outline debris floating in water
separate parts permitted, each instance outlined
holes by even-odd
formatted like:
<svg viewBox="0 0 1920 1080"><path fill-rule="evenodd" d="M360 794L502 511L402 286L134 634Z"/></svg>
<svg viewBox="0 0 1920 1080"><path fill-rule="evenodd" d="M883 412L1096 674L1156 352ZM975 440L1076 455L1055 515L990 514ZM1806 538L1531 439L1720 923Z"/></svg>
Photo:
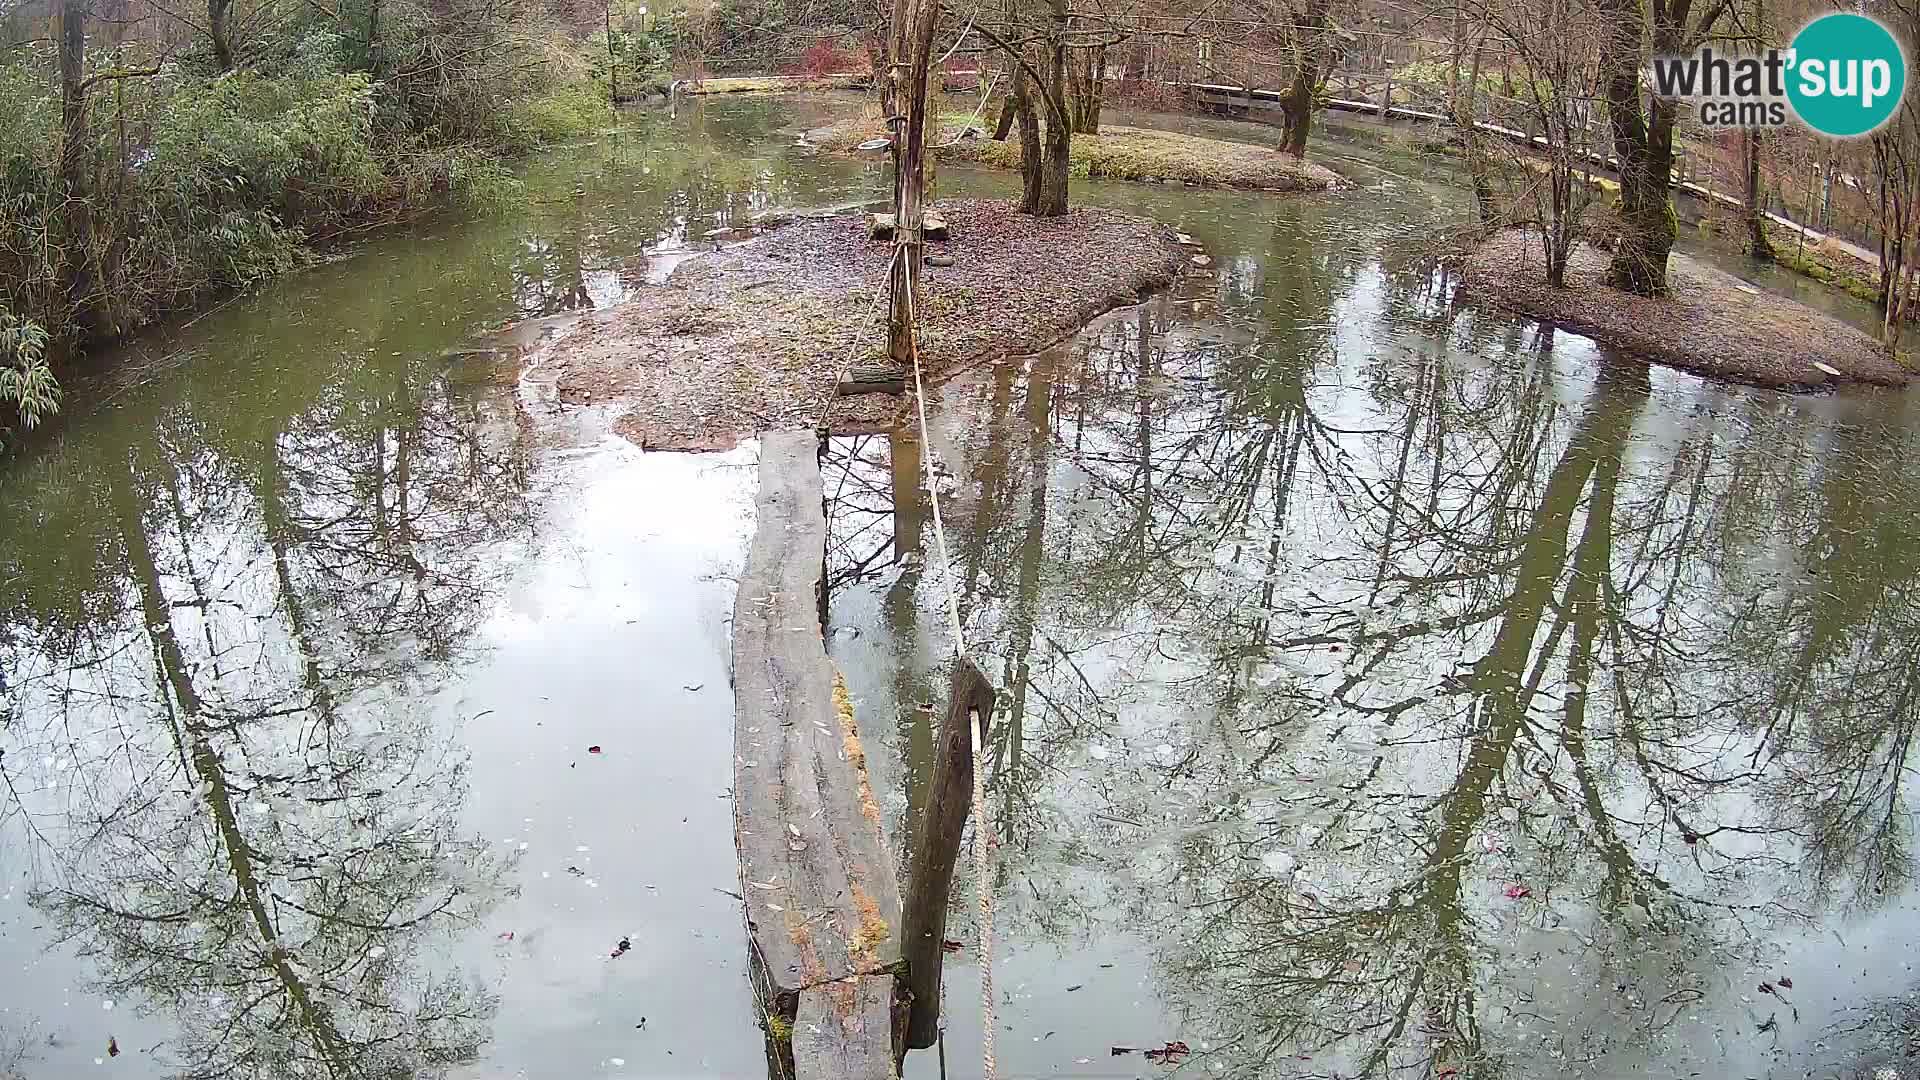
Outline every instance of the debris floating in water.
<svg viewBox="0 0 1920 1080"><path fill-rule="evenodd" d="M943 939L941 943L941 947L944 952L951 953L956 953L962 951L964 947L963 943L959 941L951 939Z"/></svg>
<svg viewBox="0 0 1920 1080"><path fill-rule="evenodd" d="M631 949L631 942L629 937L623 936L618 942L610 957L617 958L627 952Z"/></svg>
<svg viewBox="0 0 1920 1080"><path fill-rule="evenodd" d="M1531 896L1531 888L1522 884L1513 884L1506 887L1505 894L1509 899L1523 899Z"/></svg>
<svg viewBox="0 0 1920 1080"><path fill-rule="evenodd" d="M596 744L588 747L588 753L597 755L602 753L602 747Z"/></svg>
<svg viewBox="0 0 1920 1080"><path fill-rule="evenodd" d="M1190 1052L1190 1047L1183 1041L1175 1040L1167 1042L1161 1048L1145 1050L1144 1055L1147 1059L1170 1063L1177 1063L1185 1058Z"/></svg>

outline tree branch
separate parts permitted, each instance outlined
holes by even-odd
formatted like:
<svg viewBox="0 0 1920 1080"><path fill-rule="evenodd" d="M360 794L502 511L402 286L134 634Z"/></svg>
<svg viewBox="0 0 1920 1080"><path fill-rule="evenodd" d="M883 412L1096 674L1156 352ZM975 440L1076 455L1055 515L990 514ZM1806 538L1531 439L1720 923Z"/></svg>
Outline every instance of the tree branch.
<svg viewBox="0 0 1920 1080"><path fill-rule="evenodd" d="M160 75L163 69L159 66L136 69L116 69L97 73L82 80L79 88L83 93L100 82L112 80L152 77Z"/></svg>
<svg viewBox="0 0 1920 1080"><path fill-rule="evenodd" d="M1069 124L1063 105L1055 99L1047 79L1042 78L1035 68L1028 63L1023 51L1015 48L982 25L976 25L975 30L1009 55L1027 72L1030 82L1038 87L1052 114L1052 123Z"/></svg>

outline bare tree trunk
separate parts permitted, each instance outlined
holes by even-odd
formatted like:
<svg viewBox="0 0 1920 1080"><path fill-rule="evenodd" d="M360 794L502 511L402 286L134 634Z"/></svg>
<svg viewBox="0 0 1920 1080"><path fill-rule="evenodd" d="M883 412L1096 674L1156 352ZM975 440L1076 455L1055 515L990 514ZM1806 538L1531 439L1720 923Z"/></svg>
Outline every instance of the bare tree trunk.
<svg viewBox="0 0 1920 1080"><path fill-rule="evenodd" d="M381 0L369 0L368 11L367 52L369 73L377 80L385 76L385 66L384 51L382 36L382 19Z"/></svg>
<svg viewBox="0 0 1920 1080"><path fill-rule="evenodd" d="M1880 240L1879 302L1883 309L1883 328L1890 330L1897 319L1897 288L1905 262L1904 240L1906 217L1902 196L1906 183L1906 157L1897 135L1884 129L1871 136L1877 185L1877 211Z"/></svg>
<svg viewBox="0 0 1920 1080"><path fill-rule="evenodd" d="M1071 129L1076 132L1081 131L1086 101L1091 92L1089 71L1090 59L1083 49L1070 55L1066 66L1067 84L1067 96L1066 101Z"/></svg>
<svg viewBox="0 0 1920 1080"><path fill-rule="evenodd" d="M1021 58L1010 53L1005 56L1013 81L1012 90L1003 103L993 136L994 140L1004 142L1008 138L1017 119L1018 102L1025 89L1026 70ZM1007 25L1012 27L1017 16L1016 0L1005 0L1004 11Z"/></svg>
<svg viewBox="0 0 1920 1080"><path fill-rule="evenodd" d="M1103 101L1106 57L1106 47L1103 45L1077 51L1068 61L1069 105L1072 133L1098 134Z"/></svg>
<svg viewBox="0 0 1920 1080"><path fill-rule="evenodd" d="M1072 130L1070 122L1064 113L1067 49L1057 36L1050 48L1049 81L1052 89L1051 98L1055 106L1049 113L1045 131L1045 148L1040 196L1034 212L1037 217L1064 216L1068 211L1069 166ZM1056 9L1064 11L1064 0L1056 0Z"/></svg>
<svg viewBox="0 0 1920 1080"><path fill-rule="evenodd" d="M1084 127L1079 130L1091 134L1099 134L1104 103L1104 93L1107 77L1107 45L1098 45L1093 50L1094 57L1091 84L1091 93Z"/></svg>
<svg viewBox="0 0 1920 1080"><path fill-rule="evenodd" d="M1619 166L1620 192L1620 230L1608 275L1610 285L1636 295L1657 296L1666 291L1666 266L1676 233L1669 192L1672 163L1671 141L1675 106L1654 97L1650 109L1643 109L1640 94L1640 75L1645 37L1644 12L1638 0L1601 0L1600 10L1607 23L1599 54L1603 88Z"/></svg>
<svg viewBox="0 0 1920 1080"><path fill-rule="evenodd" d="M1770 262L1775 259L1775 251L1766 233L1762 166L1762 131L1750 128L1745 130L1743 140L1745 175L1745 205L1749 237L1749 255L1760 260Z"/></svg>
<svg viewBox="0 0 1920 1080"><path fill-rule="evenodd" d="M1023 213L1036 214L1040 213L1042 180L1045 165L1038 119L1032 98L1032 88L1023 63L1014 88L1014 101L1020 134L1023 193L1020 209Z"/></svg>
<svg viewBox="0 0 1920 1080"><path fill-rule="evenodd" d="M1489 171L1492 164L1486 150L1477 115L1479 83L1483 68L1486 49L1483 39L1476 43L1464 104L1455 99L1454 118L1457 129L1461 132L1467 159L1478 219L1483 226L1491 227L1497 222L1499 212Z"/></svg>
<svg viewBox="0 0 1920 1080"><path fill-rule="evenodd" d="M64 0L61 10L61 32L59 58L62 111L62 138L59 163L65 217L68 223L62 250L61 277L72 319L85 332L94 328L94 278L92 252L92 183L86 95L84 77L87 0Z"/></svg>
<svg viewBox="0 0 1920 1080"><path fill-rule="evenodd" d="M1297 157L1304 157L1311 125L1316 89L1319 81L1324 49L1324 33L1331 0L1309 0L1297 23L1296 69L1285 107L1287 122L1284 150Z"/></svg>
<svg viewBox="0 0 1920 1080"><path fill-rule="evenodd" d="M208 0L209 33L216 66L222 72L232 71L235 65L232 41L232 33L229 17L232 0Z"/></svg>
<svg viewBox="0 0 1920 1080"><path fill-rule="evenodd" d="M609 103L616 106L620 103L618 84L618 61L615 48L613 30L611 20L611 0L605 0L603 8L604 31L605 31L610 84Z"/></svg>

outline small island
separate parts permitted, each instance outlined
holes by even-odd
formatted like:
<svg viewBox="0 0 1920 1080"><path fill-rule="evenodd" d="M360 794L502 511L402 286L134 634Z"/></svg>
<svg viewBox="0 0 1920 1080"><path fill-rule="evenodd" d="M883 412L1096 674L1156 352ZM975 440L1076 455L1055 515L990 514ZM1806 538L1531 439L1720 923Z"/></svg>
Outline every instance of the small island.
<svg viewBox="0 0 1920 1080"><path fill-rule="evenodd" d="M528 378L570 405L612 406L614 429L647 449L688 450L724 448L763 429L829 427L840 432L885 428L901 417L907 399L891 394L838 395L837 384L850 365L874 360L883 346L887 271L894 244L872 238L868 215L850 212L776 223L755 239L682 264L659 286L637 282L635 301L591 314L571 326L531 359ZM1019 214L1013 202L964 198L934 203L952 238L929 243L919 334L920 354L929 373L1045 348L1100 314L1173 282L1190 264L1191 255L1173 230L1149 219L1086 206L1053 218Z"/></svg>
<svg viewBox="0 0 1920 1080"><path fill-rule="evenodd" d="M1547 284L1543 250L1537 231L1515 228L1499 231L1475 247L1462 266L1464 296L1513 312L1560 325L1646 359L1713 378L1778 389L1803 390L1852 383L1888 386L1907 384L1915 376L1886 344L1832 315L1778 295L1762 292L1729 273L1677 251L1668 257L1666 295L1649 297L1623 291L1607 283L1609 253L1587 242L1575 245L1569 255L1563 289Z"/></svg>
<svg viewBox="0 0 1920 1080"><path fill-rule="evenodd" d="M1070 139L1068 171L1077 177L1144 182L1174 182L1198 186L1280 192L1322 191L1338 184L1339 175L1319 163L1273 148L1204 137L1181 132L1104 124L1095 132L1076 132ZM982 131L969 114L943 115L936 135L929 141L935 155L942 161L1017 171L1023 164L1019 138L994 139ZM885 124L879 117L861 116L807 132L806 142L833 153L856 153L861 145L886 138Z"/></svg>

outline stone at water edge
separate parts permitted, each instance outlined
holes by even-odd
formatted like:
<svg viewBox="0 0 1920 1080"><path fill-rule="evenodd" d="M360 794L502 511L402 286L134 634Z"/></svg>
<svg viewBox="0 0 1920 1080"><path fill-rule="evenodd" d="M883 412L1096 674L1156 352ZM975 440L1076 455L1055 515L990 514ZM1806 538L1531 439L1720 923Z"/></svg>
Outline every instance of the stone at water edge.
<svg viewBox="0 0 1920 1080"><path fill-rule="evenodd" d="M1210 266L1212 262L1211 256L1203 254L1194 254L1190 260L1193 266L1203 268Z"/></svg>
<svg viewBox="0 0 1920 1080"><path fill-rule="evenodd" d="M942 216L932 212L927 212L923 214L922 235L924 240L943 241L950 239L950 229ZM869 235L872 240L888 240L893 238L895 219L893 214L871 214L869 220Z"/></svg>

